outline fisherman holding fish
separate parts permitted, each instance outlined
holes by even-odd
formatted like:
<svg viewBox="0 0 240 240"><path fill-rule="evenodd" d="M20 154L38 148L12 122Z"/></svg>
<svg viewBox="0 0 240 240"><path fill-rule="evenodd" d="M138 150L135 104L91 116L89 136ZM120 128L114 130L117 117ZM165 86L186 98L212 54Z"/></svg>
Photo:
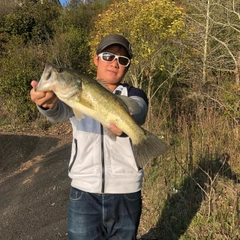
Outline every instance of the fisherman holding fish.
<svg viewBox="0 0 240 240"><path fill-rule="evenodd" d="M132 55L131 45L125 37L114 33L103 38L98 47L93 60L97 68L97 75L95 80L67 68L50 65L46 65L39 83L36 81L32 81L31 99L36 103L40 112L53 122L61 122L69 119L72 125L73 133L72 148L68 171L72 180L71 185L68 216L68 236L70 240L89 240L120 239L129 240L136 239L137 232L141 214L142 203L141 196L142 181L144 173L143 168L152 157L156 157L164 153L167 149L166 145L157 137L140 127L145 121L148 107L148 101L145 93L141 90L125 83L121 83L130 66Z"/></svg>

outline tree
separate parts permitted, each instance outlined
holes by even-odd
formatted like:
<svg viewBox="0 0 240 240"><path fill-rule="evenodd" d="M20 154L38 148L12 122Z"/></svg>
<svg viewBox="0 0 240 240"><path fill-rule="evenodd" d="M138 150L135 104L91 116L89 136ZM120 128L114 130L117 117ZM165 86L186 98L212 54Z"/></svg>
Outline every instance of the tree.
<svg viewBox="0 0 240 240"><path fill-rule="evenodd" d="M13 11L6 15L3 19L3 26L2 30L12 36L14 35L18 35L22 37L26 43L32 40L36 42L41 42L53 37L54 33L54 23L60 14L60 6L49 3L42 4L38 2L39 3L34 3L30 1L20 7L15 8Z"/></svg>
<svg viewBox="0 0 240 240"><path fill-rule="evenodd" d="M146 89L150 103L149 105L151 108L151 102L154 92L158 91L160 87L166 79L155 79L156 76L159 76L159 71L162 72L166 67L160 59L165 57L163 54L170 41L177 37L182 37L184 22L184 14L181 8L177 7L174 2L167 0L130 0L126 1L118 1L109 6L108 10L99 15L95 23L95 28L92 34L92 39L90 43L93 55L95 53L96 47L101 38L110 33L116 33L123 34L131 42L134 55L129 73L128 78L134 86ZM174 71L174 66L178 64L178 59L174 59L175 62L171 62L168 66L170 67L166 73L169 72L168 78Z"/></svg>
<svg viewBox="0 0 240 240"><path fill-rule="evenodd" d="M70 4L63 9L61 16L57 20L55 27L55 33L54 38L49 41L47 45L45 45L46 49L44 52L46 52L46 57L48 61L53 62L59 65L63 65L75 69L77 69L85 73L88 71L89 67L90 58L89 51L89 44L88 46L90 32L93 27L94 20L96 17L107 5L106 1L96 1L87 4L79 3L75 6Z"/></svg>
<svg viewBox="0 0 240 240"><path fill-rule="evenodd" d="M185 67L188 71L185 72L183 82L189 86L188 92L185 96L185 100L181 103L187 102L191 99L190 109L193 105L198 109L207 108L220 109L232 119L236 122L236 118L239 116L239 111L235 111L239 108L239 103L238 96L235 94L239 85L239 51L240 47L239 34L240 30L239 25L240 16L239 14L240 4L232 0L228 0L223 3L218 0L210 0L202 1L185 1L186 11L186 37L182 42L185 54L188 60L184 62ZM235 76L235 83L233 83L233 76ZM185 110L188 107L184 106Z"/></svg>
<svg viewBox="0 0 240 240"><path fill-rule="evenodd" d="M33 103L29 99L30 83L32 79L38 79L42 70L43 64L45 62L42 50L42 45L54 36L54 20L58 17L60 8L59 7L48 3L44 4L39 3L35 4L31 2L16 8L11 12L3 17L1 21L0 38L1 57L0 62L1 69L0 76L0 94L4 99L3 105L4 103L8 109L9 115L11 114L13 119L18 119L22 121L26 121L35 117L36 117L36 109Z"/></svg>
<svg viewBox="0 0 240 240"><path fill-rule="evenodd" d="M36 117L36 109L35 105L29 99L30 83L32 79L38 79L42 70L42 66L41 61L38 56L38 50L35 46L29 44L26 48L24 41L18 36L12 36L5 46L8 51L0 60L1 71L0 74L0 95L4 100L2 103L8 110L9 119L14 119L14 122L19 120L23 122Z"/></svg>
<svg viewBox="0 0 240 240"><path fill-rule="evenodd" d="M234 0L227 0L223 5L217 0L208 0L206 1L192 1L188 4L188 10L187 17L189 25L188 26L191 32L191 38L192 44L189 45L197 54L201 59L202 65L202 84L205 84L208 80L209 74L213 73L228 72L237 68L238 63L237 58L240 45L239 37L240 30L239 26L240 16L238 10L240 5L236 4ZM239 80L236 79L236 83L239 84Z"/></svg>

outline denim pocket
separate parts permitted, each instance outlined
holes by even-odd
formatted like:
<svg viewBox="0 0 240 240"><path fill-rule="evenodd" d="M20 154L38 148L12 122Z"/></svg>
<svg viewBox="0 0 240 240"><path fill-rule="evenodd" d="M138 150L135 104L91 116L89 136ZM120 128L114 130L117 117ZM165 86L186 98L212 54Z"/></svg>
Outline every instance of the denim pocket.
<svg viewBox="0 0 240 240"><path fill-rule="evenodd" d="M70 194L70 200L76 201L81 199L84 193L84 192L80 190L73 187L71 187Z"/></svg>
<svg viewBox="0 0 240 240"><path fill-rule="evenodd" d="M127 198L127 200L131 201L135 201L141 199L141 191L140 191L133 193L125 194L125 198Z"/></svg>

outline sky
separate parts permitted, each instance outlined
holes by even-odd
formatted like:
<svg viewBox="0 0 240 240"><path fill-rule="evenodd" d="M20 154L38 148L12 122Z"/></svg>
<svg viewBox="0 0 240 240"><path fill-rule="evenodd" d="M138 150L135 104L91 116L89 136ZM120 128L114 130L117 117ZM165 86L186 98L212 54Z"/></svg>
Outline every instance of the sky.
<svg viewBox="0 0 240 240"><path fill-rule="evenodd" d="M61 5L66 5L67 4L69 0L60 0Z"/></svg>

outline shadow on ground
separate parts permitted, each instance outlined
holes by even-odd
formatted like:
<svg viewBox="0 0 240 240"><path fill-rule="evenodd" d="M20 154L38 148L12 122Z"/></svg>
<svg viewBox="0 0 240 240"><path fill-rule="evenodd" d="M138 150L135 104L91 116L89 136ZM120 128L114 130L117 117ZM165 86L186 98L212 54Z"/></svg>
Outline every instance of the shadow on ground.
<svg viewBox="0 0 240 240"><path fill-rule="evenodd" d="M50 137L45 137L18 135L0 135L0 227L1 239L8 240L12 239L16 240L20 239L27 240L42 240L67 239L66 233L68 200L70 185L70 181L67 175L67 170L70 153L70 142L61 143L61 139Z"/></svg>
<svg viewBox="0 0 240 240"><path fill-rule="evenodd" d="M209 160L203 159L199 164L197 169L189 176L185 179L180 189L176 190L176 193L170 196L169 196L161 213L161 215L155 228L150 229L149 232L142 236L141 240L178 240L185 233L194 217L200 209L202 203L205 199L204 190L207 194L209 192L211 185L210 179L214 179L219 176L223 176L234 181L236 183L240 183L239 177L232 171L228 161L230 157L228 154L223 154L220 159L214 160Z"/></svg>

